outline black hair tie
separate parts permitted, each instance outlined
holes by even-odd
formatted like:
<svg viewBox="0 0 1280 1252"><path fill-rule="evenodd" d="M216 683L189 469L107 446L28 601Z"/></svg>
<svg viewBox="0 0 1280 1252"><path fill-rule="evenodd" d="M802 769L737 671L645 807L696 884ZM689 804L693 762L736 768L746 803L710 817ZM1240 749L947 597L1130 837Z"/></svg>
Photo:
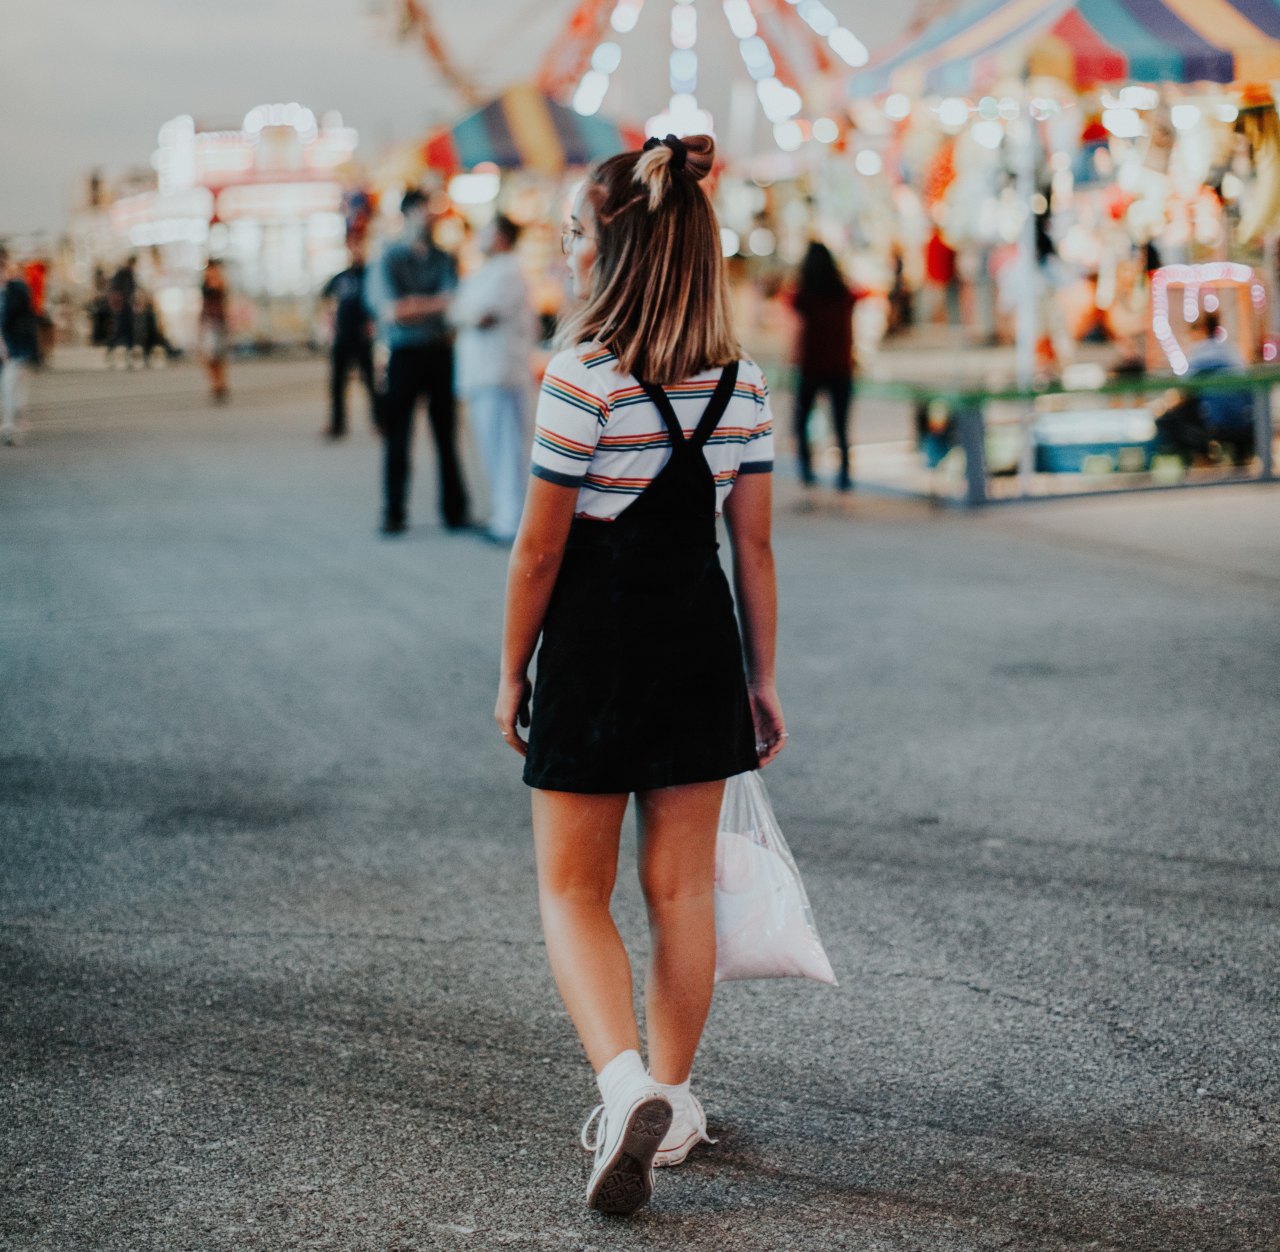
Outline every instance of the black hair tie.
<svg viewBox="0 0 1280 1252"><path fill-rule="evenodd" d="M668 147L673 154L669 163L672 171L678 171L684 169L687 163L688 149L682 140L674 134L669 133L664 137L653 136L646 140L642 150L647 151L659 145Z"/></svg>

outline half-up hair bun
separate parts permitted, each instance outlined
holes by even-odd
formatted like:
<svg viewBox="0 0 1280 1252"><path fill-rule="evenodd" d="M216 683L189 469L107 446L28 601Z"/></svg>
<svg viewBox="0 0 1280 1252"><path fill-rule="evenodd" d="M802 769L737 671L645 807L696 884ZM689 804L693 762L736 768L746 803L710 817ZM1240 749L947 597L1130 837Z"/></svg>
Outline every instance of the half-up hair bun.
<svg viewBox="0 0 1280 1252"><path fill-rule="evenodd" d="M643 150L619 153L590 168L580 196L580 205L592 214L596 246L590 291L584 303L564 321L556 337L562 346L593 341L608 347L617 356L617 370L664 386L739 359L742 350L733 332L720 229L704 179L712 169L716 147L711 136L701 134L678 138L670 134L647 142Z"/></svg>
<svg viewBox="0 0 1280 1252"><path fill-rule="evenodd" d="M686 152L686 172L696 181L701 181L711 173L715 158L715 140L710 134L684 136L683 142Z"/></svg>
<svg viewBox="0 0 1280 1252"><path fill-rule="evenodd" d="M701 182L710 172L714 162L715 144L712 136L703 134L680 137L669 134L664 137L654 136L647 140L635 164L634 179L648 190L648 210L655 211L664 199L674 176L683 174Z"/></svg>

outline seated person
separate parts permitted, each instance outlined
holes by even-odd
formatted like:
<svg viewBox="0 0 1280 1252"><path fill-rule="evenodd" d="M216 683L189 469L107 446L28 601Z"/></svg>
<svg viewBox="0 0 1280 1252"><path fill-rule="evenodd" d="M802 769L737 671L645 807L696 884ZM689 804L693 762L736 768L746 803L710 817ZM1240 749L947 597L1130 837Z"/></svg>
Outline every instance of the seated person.
<svg viewBox="0 0 1280 1252"><path fill-rule="evenodd" d="M1212 453L1212 444L1229 445L1238 464L1252 459L1254 448L1254 432L1251 393L1247 387L1185 396L1157 419L1158 434L1163 446L1189 460ZM1188 377L1204 378L1215 375L1244 373L1245 364L1237 349L1227 340L1217 312L1205 311L1189 326L1192 342L1188 355Z"/></svg>

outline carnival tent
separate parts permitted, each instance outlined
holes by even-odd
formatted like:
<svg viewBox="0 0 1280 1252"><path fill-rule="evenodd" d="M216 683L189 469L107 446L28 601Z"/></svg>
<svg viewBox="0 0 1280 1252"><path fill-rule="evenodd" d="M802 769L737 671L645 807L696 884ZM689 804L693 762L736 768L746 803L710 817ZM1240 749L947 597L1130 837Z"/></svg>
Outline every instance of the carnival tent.
<svg viewBox="0 0 1280 1252"><path fill-rule="evenodd" d="M450 173L488 163L503 168L522 168L554 175L567 167L584 165L622 150L627 144L623 130L603 116L585 117L543 95L532 86L520 84L427 140L423 146L422 157L428 167Z"/></svg>
<svg viewBox="0 0 1280 1252"><path fill-rule="evenodd" d="M1061 78L1079 88L1124 81L1171 83L1269 82L1280 77L1280 3L1273 0L983 0L972 0L884 53L851 81L851 92L860 98L894 90L910 94L980 90L1012 71L1018 78L1045 75Z"/></svg>

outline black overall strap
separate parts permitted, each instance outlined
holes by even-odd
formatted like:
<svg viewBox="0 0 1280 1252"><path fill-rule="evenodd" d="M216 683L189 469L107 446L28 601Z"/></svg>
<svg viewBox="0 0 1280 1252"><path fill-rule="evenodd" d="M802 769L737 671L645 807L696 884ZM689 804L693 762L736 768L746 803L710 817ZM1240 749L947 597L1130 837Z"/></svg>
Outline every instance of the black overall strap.
<svg viewBox="0 0 1280 1252"><path fill-rule="evenodd" d="M687 440L668 396L663 388L642 379L636 379L658 409L667 427L672 443L674 456L677 447L689 446L690 450L696 450L704 445L720 421L732 396L738 373L738 362L734 361L724 368L708 406L704 411L692 436Z"/></svg>
<svg viewBox="0 0 1280 1252"><path fill-rule="evenodd" d="M724 414L731 399L736 385L739 365L736 360L724 367L719 381L707 408L704 412L690 441L691 447L695 449L702 448L716 428Z"/></svg>
<svg viewBox="0 0 1280 1252"><path fill-rule="evenodd" d="M659 386L637 378L639 383L661 414L672 442L673 457L685 441L684 433L668 397L663 389Z"/></svg>

